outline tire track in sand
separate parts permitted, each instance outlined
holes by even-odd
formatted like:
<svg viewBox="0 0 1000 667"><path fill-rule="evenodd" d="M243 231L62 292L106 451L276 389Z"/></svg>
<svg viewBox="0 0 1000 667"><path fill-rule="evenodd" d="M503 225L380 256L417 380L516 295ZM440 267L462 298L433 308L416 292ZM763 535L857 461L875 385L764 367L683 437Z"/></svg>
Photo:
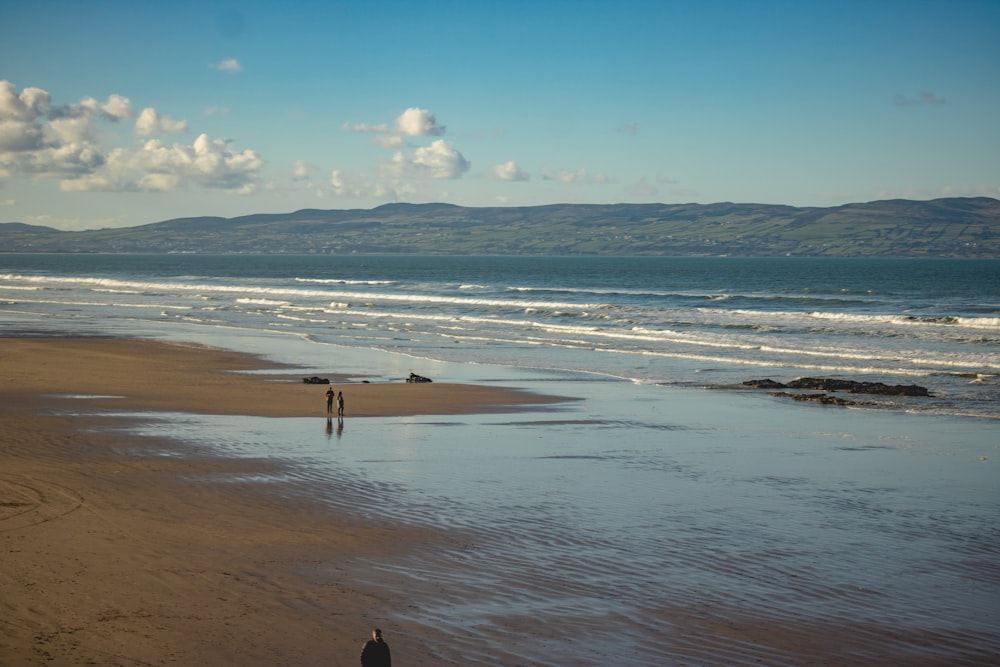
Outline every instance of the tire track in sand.
<svg viewBox="0 0 1000 667"><path fill-rule="evenodd" d="M60 518L80 508L83 503L82 497L71 488L42 480L33 478L0 474L0 533L23 529Z"/></svg>

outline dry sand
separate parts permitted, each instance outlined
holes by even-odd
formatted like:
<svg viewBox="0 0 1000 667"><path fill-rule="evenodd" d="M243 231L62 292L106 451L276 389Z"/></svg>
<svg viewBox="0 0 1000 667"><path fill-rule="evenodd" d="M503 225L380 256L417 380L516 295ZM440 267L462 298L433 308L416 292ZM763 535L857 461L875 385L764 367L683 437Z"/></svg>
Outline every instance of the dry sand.
<svg viewBox="0 0 1000 667"><path fill-rule="evenodd" d="M81 409L160 410L271 416L325 415L325 385L304 385L299 377L231 373L275 366L248 355L199 347L138 340L0 338L0 665L356 665L361 643L390 610L406 604L395 592L359 588L340 564L449 540L435 531L359 522L277 494L248 493L241 484L192 481L195 476L274 469L269 461L157 456L158 442L121 433L119 419L84 413ZM480 412L563 399L464 384L338 383L334 387L345 392L348 418L359 416ZM396 635L387 627L386 639L407 664L440 664L417 639Z"/></svg>

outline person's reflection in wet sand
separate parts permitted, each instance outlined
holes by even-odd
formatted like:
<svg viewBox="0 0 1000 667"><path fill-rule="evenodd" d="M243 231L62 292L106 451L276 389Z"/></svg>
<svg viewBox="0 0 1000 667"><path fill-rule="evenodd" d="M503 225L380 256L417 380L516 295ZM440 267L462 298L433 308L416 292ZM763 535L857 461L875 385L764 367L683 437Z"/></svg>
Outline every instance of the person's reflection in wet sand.
<svg viewBox="0 0 1000 667"><path fill-rule="evenodd" d="M332 417L327 417L326 422L325 431L328 439L331 438L334 432ZM336 430L336 435L338 439L341 437L344 427L344 419L338 416Z"/></svg>

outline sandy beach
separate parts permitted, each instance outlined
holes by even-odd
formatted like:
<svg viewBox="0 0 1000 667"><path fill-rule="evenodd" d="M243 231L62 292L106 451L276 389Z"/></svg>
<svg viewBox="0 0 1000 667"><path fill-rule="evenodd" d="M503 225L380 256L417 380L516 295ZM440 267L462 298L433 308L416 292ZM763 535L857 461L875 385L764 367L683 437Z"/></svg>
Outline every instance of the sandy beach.
<svg viewBox="0 0 1000 667"><path fill-rule="evenodd" d="M0 339L0 665L356 665L363 640L379 625L399 665L602 667L606 665L995 665L997 640L988 620L994 606L993 439L975 422L941 423L887 414L790 407L774 400L690 392L648 393L642 385L565 382L494 386L489 379L411 385L401 381L286 367L260 357L187 343L58 337ZM347 397L343 434L326 420L325 385L303 384L316 371ZM543 395L552 386L583 401Z"/></svg>
<svg viewBox="0 0 1000 667"><path fill-rule="evenodd" d="M0 483L0 630L0 665L163 665L339 665L356 664L361 643L382 618L382 609L403 604L388 591L356 587L349 572L336 569L337 562L370 554L386 555L444 538L434 531L351 520L277 493L247 493L240 484L210 484L189 481L216 473L273 471L275 462L206 456L162 458L153 439L123 435L117 427L122 419L92 414L107 409L127 411L162 410L261 416L323 416L326 385L304 385L291 369L287 377L233 372L277 368L252 356L201 347L137 340L98 339L0 339L0 400L2 421ZM348 417L401 414L451 414L549 402L561 399L493 388L443 384L343 383L340 377L334 388L346 391ZM386 639L407 664L434 664L429 649L386 628Z"/></svg>

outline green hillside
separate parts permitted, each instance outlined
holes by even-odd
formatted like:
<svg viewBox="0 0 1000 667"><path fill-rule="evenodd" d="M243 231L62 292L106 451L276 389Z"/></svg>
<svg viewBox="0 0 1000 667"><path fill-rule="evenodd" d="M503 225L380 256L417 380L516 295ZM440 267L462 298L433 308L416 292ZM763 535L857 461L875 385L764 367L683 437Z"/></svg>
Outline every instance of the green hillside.
<svg viewBox="0 0 1000 667"><path fill-rule="evenodd" d="M928 201L892 200L825 208L756 204L678 204L555 205L526 207L463 207L444 204L390 204L367 210L303 210L286 214L259 214L228 219L211 217L178 219L126 228L68 232L14 223L0 224L0 251L19 252L359 253L570 255L603 255L866 256L1000 258L1000 201L990 198L950 198Z"/></svg>

